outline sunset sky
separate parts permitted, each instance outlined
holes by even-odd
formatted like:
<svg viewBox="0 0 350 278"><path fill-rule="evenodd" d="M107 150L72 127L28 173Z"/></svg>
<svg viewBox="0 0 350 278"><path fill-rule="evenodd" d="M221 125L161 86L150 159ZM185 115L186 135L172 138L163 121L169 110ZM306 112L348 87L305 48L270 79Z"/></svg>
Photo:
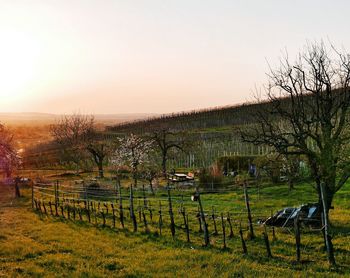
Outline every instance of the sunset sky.
<svg viewBox="0 0 350 278"><path fill-rule="evenodd" d="M291 57L308 41L328 40L350 52L349 21L350 1L295 0L291 1L271 0L218 1L192 0L127 1L89 0L32 1L0 0L0 112L30 112L68 113L79 111L85 113L164 113L233 104L251 100L254 88L262 85L266 81L267 61L274 66L282 52L287 48Z"/></svg>

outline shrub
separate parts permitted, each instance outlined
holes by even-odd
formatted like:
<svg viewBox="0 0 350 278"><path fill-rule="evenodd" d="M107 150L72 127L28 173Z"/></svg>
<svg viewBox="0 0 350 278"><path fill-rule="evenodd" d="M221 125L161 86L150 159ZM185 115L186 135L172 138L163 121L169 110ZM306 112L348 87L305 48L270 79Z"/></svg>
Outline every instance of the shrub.
<svg viewBox="0 0 350 278"><path fill-rule="evenodd" d="M275 154L269 154L267 155L259 156L255 158L253 162L256 166L260 174L260 176L266 176L270 178L272 182L272 183L276 183L280 182L281 170L282 172L283 166L283 162L281 158Z"/></svg>
<svg viewBox="0 0 350 278"><path fill-rule="evenodd" d="M215 162L215 164L211 166L208 168L204 168L200 169L198 176L199 176L199 181L202 186L209 186L213 185L217 186L221 184L222 182L222 174L217 164Z"/></svg>

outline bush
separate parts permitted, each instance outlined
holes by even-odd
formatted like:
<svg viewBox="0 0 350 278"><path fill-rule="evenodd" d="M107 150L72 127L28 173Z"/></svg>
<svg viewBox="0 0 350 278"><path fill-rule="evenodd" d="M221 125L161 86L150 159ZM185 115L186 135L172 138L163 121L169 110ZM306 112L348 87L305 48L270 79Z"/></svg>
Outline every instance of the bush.
<svg viewBox="0 0 350 278"><path fill-rule="evenodd" d="M255 158L253 162L256 166L259 172L261 177L266 176L270 178L272 183L276 183L280 182L281 170L282 172L283 166L283 162L281 158L278 155L274 154L270 154L261 156Z"/></svg>
<svg viewBox="0 0 350 278"><path fill-rule="evenodd" d="M221 172L218 168L216 164L214 164L214 165L208 168L204 168L200 169L199 174L198 173L200 185L205 186L209 186L214 185L216 186L221 185L222 181L222 176Z"/></svg>

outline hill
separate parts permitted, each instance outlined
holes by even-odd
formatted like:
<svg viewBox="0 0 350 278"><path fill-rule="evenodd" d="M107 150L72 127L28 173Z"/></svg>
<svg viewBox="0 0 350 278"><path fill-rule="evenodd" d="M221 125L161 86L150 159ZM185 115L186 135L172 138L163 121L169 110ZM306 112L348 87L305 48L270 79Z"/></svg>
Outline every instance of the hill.
<svg viewBox="0 0 350 278"><path fill-rule="evenodd" d="M243 104L209 108L162 115L120 123L113 126L109 126L107 129L112 132L123 133L137 132L142 133L151 132L159 128L169 128L177 130L185 130L219 128L227 126L242 125L250 123L253 121L252 115L266 103L245 103Z"/></svg>
<svg viewBox="0 0 350 278"><path fill-rule="evenodd" d="M0 113L0 122L8 125L13 126L24 125L29 126L48 125L53 123L61 117L63 116L59 114L42 113L30 112L26 112L22 113ZM145 114L147 113L131 113L127 114L98 114L94 115L96 122L100 124L106 124L110 125L115 124L119 124L123 122L127 122L146 118L157 115L151 113Z"/></svg>

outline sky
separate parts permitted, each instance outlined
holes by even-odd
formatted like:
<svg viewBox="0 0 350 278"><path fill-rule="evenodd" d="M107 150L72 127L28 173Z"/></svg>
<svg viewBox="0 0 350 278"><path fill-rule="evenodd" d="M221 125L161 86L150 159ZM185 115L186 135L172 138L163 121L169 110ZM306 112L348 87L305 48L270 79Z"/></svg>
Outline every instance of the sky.
<svg viewBox="0 0 350 278"><path fill-rule="evenodd" d="M350 38L348 34L350 1L296 0L291 1L273 0L221 0L212 1L200 0L131 0L125 1L119 0L38 0L0 0L0 112L21 112L70 113L74 112L106 114L131 113L166 113L235 104L253 100L254 90L267 82L268 63L273 67L286 49L290 57L295 56L308 41L330 41L337 47L350 51Z"/></svg>

